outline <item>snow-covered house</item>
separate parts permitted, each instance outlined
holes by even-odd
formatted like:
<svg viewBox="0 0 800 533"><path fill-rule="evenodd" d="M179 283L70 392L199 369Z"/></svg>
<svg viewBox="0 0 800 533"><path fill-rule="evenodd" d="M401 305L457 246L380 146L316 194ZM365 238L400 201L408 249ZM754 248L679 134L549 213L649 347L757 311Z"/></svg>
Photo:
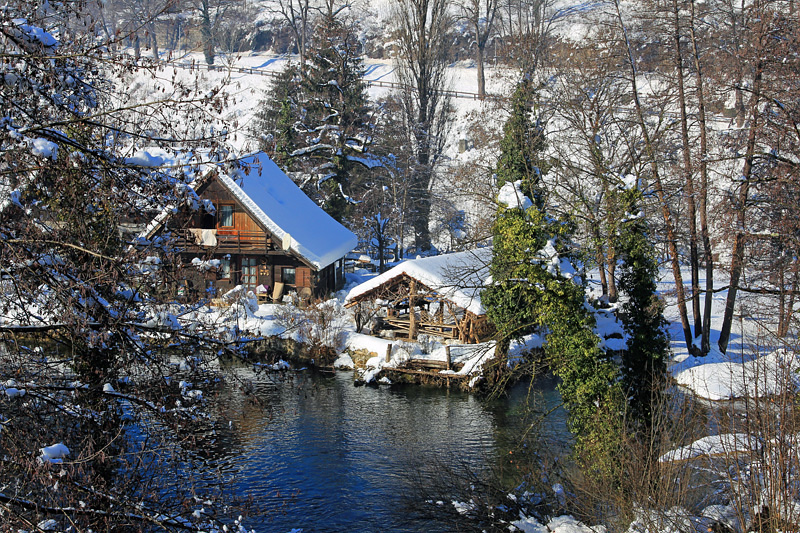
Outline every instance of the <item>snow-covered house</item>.
<svg viewBox="0 0 800 533"><path fill-rule="evenodd" d="M360 305L380 308L377 329L390 331L412 340L422 333L429 334L471 343L481 342L494 335L494 329L488 319L481 303L480 295L488 276L488 269L491 259L491 247L461 252L408 260L352 289L346 297L346 306L353 308Z"/></svg>
<svg viewBox="0 0 800 533"><path fill-rule="evenodd" d="M302 296L322 295L340 288L344 278L344 256L357 245L358 238L318 206L264 153L257 153L241 160L241 168L231 172L221 165L206 165L207 169L192 185L205 207L195 211L181 210L149 228L147 238L167 229L175 239L185 266L183 277L194 290L208 289L220 294L240 284L248 290L267 292L270 296L294 290Z"/></svg>

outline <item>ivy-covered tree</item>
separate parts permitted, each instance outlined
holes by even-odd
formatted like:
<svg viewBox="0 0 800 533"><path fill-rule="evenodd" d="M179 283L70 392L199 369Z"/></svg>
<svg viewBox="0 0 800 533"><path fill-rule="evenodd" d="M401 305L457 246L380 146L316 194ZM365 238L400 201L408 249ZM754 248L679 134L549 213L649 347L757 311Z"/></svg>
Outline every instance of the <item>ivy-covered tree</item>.
<svg viewBox="0 0 800 533"><path fill-rule="evenodd" d="M559 390L569 410L569 425L577 440L575 453L594 468L611 468L610 453L620 429L596 422L606 413L618 413L621 396L617 384L618 368L600 348L598 336L593 332L594 320L585 307L585 287L577 274L575 250L570 237L574 227L567 220L554 220L545 213L546 198L540 184L543 163L541 157L545 144L543 129L532 120L530 105L532 92L526 79L515 92L513 113L506 124L497 174L501 184L497 217L493 230L493 255L490 267L492 282L482 293L482 301L498 331L497 359L498 363L497 379L502 380L510 340L534 331L546 335L545 353L548 364L561 380Z"/></svg>
<svg viewBox="0 0 800 533"><path fill-rule="evenodd" d="M274 85L264 104L265 108L257 122L258 132L262 139L262 148L268 151L275 161L302 187L305 192L335 218L341 221L347 217L351 200L361 192L364 176L371 165L366 153L372 140L370 108L363 79L363 65L360 45L353 25L340 19L339 13L331 7L324 15L313 38L304 66L290 66Z"/></svg>
<svg viewBox="0 0 800 533"><path fill-rule="evenodd" d="M481 297L488 303L487 312L499 331L498 353L504 358L511 339L520 337L540 325L535 304L539 296L535 278L541 277L541 265L531 260L533 254L544 248L553 231L560 231L557 227L548 228L543 210L544 196L540 187L543 162L540 157L546 145L543 128L533 120L532 102L535 95L532 80L526 76L517 87L512 98L511 114L503 128L504 135L500 142L501 154L497 164L496 174L497 184L501 190L497 216L493 229L493 242L494 250L491 271L493 283ZM524 284L518 280L531 280Z"/></svg>
<svg viewBox="0 0 800 533"><path fill-rule="evenodd" d="M638 430L646 431L650 426L653 405L664 382L668 341L664 329L666 323L662 315L663 305L657 296L655 278L659 274L653 245L648 238L645 219L635 216L623 224L620 237L622 262L619 286L629 299L622 306L621 319L629 338L622 356L622 385L628 399L629 425ZM630 188L621 193L630 213L639 213L638 203L642 193L636 188Z"/></svg>

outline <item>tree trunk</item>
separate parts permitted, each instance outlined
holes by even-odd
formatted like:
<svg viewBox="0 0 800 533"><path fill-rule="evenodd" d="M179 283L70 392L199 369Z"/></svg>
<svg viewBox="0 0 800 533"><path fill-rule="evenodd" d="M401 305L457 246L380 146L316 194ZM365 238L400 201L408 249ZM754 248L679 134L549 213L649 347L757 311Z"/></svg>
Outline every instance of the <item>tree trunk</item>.
<svg viewBox="0 0 800 533"><path fill-rule="evenodd" d="M684 187L688 211L690 263L691 275L691 293L692 309L694 320L694 332L693 337L701 336L703 331L703 324L700 303L699 263L694 182L693 170L691 160L691 142L689 136L683 61L681 49L680 20L678 1L673 0L673 7L674 23L673 34L675 50L674 62L677 77L679 102L683 159Z"/></svg>
<svg viewBox="0 0 800 533"><path fill-rule="evenodd" d="M215 49L213 39L213 33L210 9L209 0L203 0L201 4L201 33L203 44L203 49L205 60L208 65L213 65L215 60Z"/></svg>
<svg viewBox="0 0 800 533"><path fill-rule="evenodd" d="M689 27L692 46L696 80L696 92L698 108L698 118L700 133L700 152L699 156L700 178L700 189L698 193L698 203L702 243L706 277L703 316L702 322L705 326L702 331L701 340L701 352L706 355L710 350L710 341L711 319L714 290L714 276L713 253L710 241L710 232L708 222L708 145L703 71L700 61L700 53L694 23L695 19L694 0L691 0L691 22Z"/></svg>
<svg viewBox="0 0 800 533"><path fill-rule="evenodd" d="M153 58L157 61L159 60L159 48L158 41L156 33L155 23L151 22L148 26L149 26L149 30L151 43L152 47Z"/></svg>
<svg viewBox="0 0 800 533"><path fill-rule="evenodd" d="M485 49L485 45L479 45L476 48L476 59L478 90L478 96L480 100L484 100L486 95L485 88L485 74L484 69Z"/></svg>
<svg viewBox="0 0 800 533"><path fill-rule="evenodd" d="M608 299L610 303L615 303L618 299L618 292L615 275L616 269L616 254L613 250L607 261L608 275Z"/></svg>
<svg viewBox="0 0 800 533"><path fill-rule="evenodd" d="M137 62L140 60L141 56L141 52L140 41L138 33L135 33L132 38L133 42L134 57Z"/></svg>
<svg viewBox="0 0 800 533"><path fill-rule="evenodd" d="M735 235L730 268L730 279L723 320L718 347L724 354L727 350L731 330L737 292L744 266L745 230L748 197L753 170L761 93L763 62L763 56L759 55L756 67L752 93L749 106L750 122L742 177L743 181L739 191L736 209Z"/></svg>

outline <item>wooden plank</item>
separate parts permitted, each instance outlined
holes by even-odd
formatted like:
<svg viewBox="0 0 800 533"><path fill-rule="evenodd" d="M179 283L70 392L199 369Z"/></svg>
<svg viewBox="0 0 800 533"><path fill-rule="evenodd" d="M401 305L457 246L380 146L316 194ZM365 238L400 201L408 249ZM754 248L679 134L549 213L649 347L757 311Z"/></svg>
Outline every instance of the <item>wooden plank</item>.
<svg viewBox="0 0 800 533"><path fill-rule="evenodd" d="M448 379L463 379L470 378L473 376L450 373L442 373L408 369L400 368L392 368L386 367L382 369L385 372L396 372L406 374L427 376Z"/></svg>
<svg viewBox="0 0 800 533"><path fill-rule="evenodd" d="M443 361L424 359L410 359L406 364L413 367L432 368L446 370L448 366L447 362Z"/></svg>

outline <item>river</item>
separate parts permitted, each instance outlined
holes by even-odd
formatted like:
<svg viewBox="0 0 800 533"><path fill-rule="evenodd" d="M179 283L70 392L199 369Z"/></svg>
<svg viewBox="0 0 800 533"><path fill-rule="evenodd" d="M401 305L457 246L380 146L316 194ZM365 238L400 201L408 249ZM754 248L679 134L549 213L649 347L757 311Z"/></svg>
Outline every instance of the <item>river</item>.
<svg viewBox="0 0 800 533"><path fill-rule="evenodd" d="M252 379L252 395L231 394L221 415L229 421L229 430L220 432L213 442L212 456L225 470L231 490L239 497L252 498L253 508L245 523L258 532L287 532L301 528L303 532L374 531L454 531L462 529L453 523L453 485L446 472L484 474L505 459L509 447L518 444L509 439L507 429L518 422L532 401L543 411L559 403L552 383L545 381L534 401L525 385L516 386L509 398L488 403L466 393L415 386L354 387L350 371L329 376L300 371ZM563 427L563 416L556 416L555 427Z"/></svg>

